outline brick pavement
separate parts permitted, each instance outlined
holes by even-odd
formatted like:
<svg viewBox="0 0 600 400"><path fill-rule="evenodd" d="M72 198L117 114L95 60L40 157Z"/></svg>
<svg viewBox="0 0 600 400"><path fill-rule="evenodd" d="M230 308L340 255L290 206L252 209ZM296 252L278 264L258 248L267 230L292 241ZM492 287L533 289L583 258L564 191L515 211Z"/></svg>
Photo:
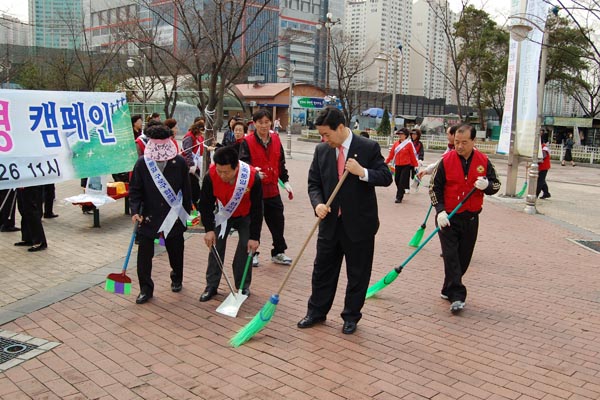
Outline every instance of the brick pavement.
<svg viewBox="0 0 600 400"><path fill-rule="evenodd" d="M62 343L58 347L0 374L0 399L40 398L159 399L369 399L600 399L600 280L596 271L600 256L571 242L568 238L599 239L592 200L597 204L598 170L572 168L563 172L559 166L550 171L552 199L539 205L546 215L532 216L522 213L522 202L498 199L487 201L481 219L480 233L471 268L465 279L470 292L465 311L459 317L448 313L448 303L438 298L443 271L436 237L409 264L394 283L367 302L358 330L352 337L341 334L341 311L345 278L343 274L334 306L325 325L301 331L294 324L304 315L310 288L311 265L316 250L313 237L283 293L273 320L251 341L237 350L227 346L228 339L262 307L280 283L286 269L262 260L261 266L254 270L252 296L245 302L236 320L214 312L227 291L223 281L216 301L198 303L208 253L199 236L192 234L186 242L185 288L178 294L169 291L168 266L165 254L155 257L156 296L148 305L136 306L133 296L125 297L107 293L92 281L102 282L108 271L118 270L130 232L130 222L122 213L122 202L101 211L102 229L91 229L91 216L84 216L73 206L56 207L59 218L45 222L50 248L33 256L12 249L15 234L2 234L2 273L2 305L3 329ZM428 205L425 190L405 197L403 204L394 204L394 187L378 189L382 225L377 237L373 282L404 260L413 250L405 245L421 223ZM297 143L300 152L289 163L296 198L291 202L285 200L289 255L295 257L314 221L306 193L306 174L311 146ZM10 321L8 310L13 304L22 304L23 316ZM58 291L66 293L44 308L33 310ZM261 251L268 253L270 238L265 229ZM560 214L561 208L576 208L580 203L588 207ZM577 215L576 221L560 221L561 215ZM426 234L433 230L432 216ZM571 185L575 173L579 185ZM231 263L231 251L225 261ZM129 273L135 279L135 268Z"/></svg>

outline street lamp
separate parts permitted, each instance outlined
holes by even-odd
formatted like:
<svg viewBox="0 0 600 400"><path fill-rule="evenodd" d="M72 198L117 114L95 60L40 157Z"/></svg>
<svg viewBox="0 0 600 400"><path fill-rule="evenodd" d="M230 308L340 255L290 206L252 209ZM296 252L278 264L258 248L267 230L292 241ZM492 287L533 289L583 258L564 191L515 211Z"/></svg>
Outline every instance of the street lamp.
<svg viewBox="0 0 600 400"><path fill-rule="evenodd" d="M142 121L145 128L146 120L145 115L147 98L146 85L146 63L147 61L146 56L142 51L141 56L130 56L126 63L129 68L133 68L135 65L135 59L141 59L142 65L143 84L142 91L143 89L142 98L143 105L142 114Z"/></svg>
<svg viewBox="0 0 600 400"><path fill-rule="evenodd" d="M539 70L539 74L536 97L537 95L537 111L531 164L529 169L528 178L528 191L526 197L526 204L524 210L527 214L536 214L537 190L537 182L539 174L538 157L540 142L540 133L543 115L543 104L548 46L549 33L547 29L541 27L529 19L518 15L514 15L510 17L514 21L510 27L511 37L518 42L525 40L533 29L532 26L542 32L542 43ZM552 10L555 16L559 10L555 8ZM516 118L515 106L513 108L513 118ZM514 148L510 155L514 156ZM511 164L509 159L509 169ZM513 133L511 131L511 138ZM511 139L511 146L513 145Z"/></svg>
<svg viewBox="0 0 600 400"><path fill-rule="evenodd" d="M327 46L326 69L326 84L325 91L328 95L330 88L330 73L331 51L331 29L334 25L338 24L342 21L338 18L334 21L333 19L333 14L329 12L326 16L325 26L327 30Z"/></svg>
<svg viewBox="0 0 600 400"><path fill-rule="evenodd" d="M288 113L287 136L287 154L291 159L292 135L292 131L291 133L292 125L293 103L293 96L294 74L296 68L295 61L293 61L287 67L282 65L281 65L276 69L278 78L283 78L289 75L289 96Z"/></svg>
<svg viewBox="0 0 600 400"><path fill-rule="evenodd" d="M395 130L396 99L397 84L398 74L398 64L401 59L403 55L402 51L403 47L400 42L390 54L384 53L380 53L375 59L375 61L383 62L387 63L392 60L393 64L393 80L392 99L391 110L392 118L390 124L391 128L392 138ZM386 88L388 87L387 80L387 73L386 76L386 80L385 84ZM396 53L395 49L398 49L398 53Z"/></svg>

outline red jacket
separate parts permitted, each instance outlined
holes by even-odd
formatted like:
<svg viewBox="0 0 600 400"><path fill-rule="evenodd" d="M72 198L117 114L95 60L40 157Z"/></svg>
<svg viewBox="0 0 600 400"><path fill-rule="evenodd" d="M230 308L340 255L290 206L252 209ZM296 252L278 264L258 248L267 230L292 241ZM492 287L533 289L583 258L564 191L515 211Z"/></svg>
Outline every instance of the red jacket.
<svg viewBox="0 0 600 400"><path fill-rule="evenodd" d="M216 171L216 164L212 164L209 168L209 172L212 183L214 196L225 206L228 203L232 196L235 188L235 184L229 184L223 181L218 175ZM251 205L250 192L255 180L256 170L251 165L250 170L250 178L245 192L240 203L234 212L231 217L237 217L249 215Z"/></svg>
<svg viewBox="0 0 600 400"><path fill-rule="evenodd" d="M548 147L545 143L542 147L543 158L541 162L539 162L539 171L545 171L550 169L551 167L550 154Z"/></svg>
<svg viewBox="0 0 600 400"><path fill-rule="evenodd" d="M400 166L411 165L416 168L419 164L415 155L414 148L411 143L407 143L396 155L394 161L394 166ZM392 147L388 156L385 161L386 164L390 162L394 156L396 148L400 146L401 142L397 140ZM408 138L404 140L409 140Z"/></svg>
<svg viewBox="0 0 600 400"><path fill-rule="evenodd" d="M446 212L451 213L473 187L478 177L487 175L487 171L488 159L486 155L474 148L470 168L466 177L464 175L462 163L460 157L456 151L451 151L445 154L442 158L446 179L446 184L444 192L444 204ZM468 211L476 213L482 209L484 193L480 190L476 190L473 194L458 211L457 214L463 212Z"/></svg>
<svg viewBox="0 0 600 400"><path fill-rule="evenodd" d="M278 134L270 134L270 141L266 148L258 142L254 134L250 134L244 138L248 146L253 167L259 167L264 174L262 181L263 198L270 198L279 195L278 179L280 175L279 164L281 153L281 142Z"/></svg>

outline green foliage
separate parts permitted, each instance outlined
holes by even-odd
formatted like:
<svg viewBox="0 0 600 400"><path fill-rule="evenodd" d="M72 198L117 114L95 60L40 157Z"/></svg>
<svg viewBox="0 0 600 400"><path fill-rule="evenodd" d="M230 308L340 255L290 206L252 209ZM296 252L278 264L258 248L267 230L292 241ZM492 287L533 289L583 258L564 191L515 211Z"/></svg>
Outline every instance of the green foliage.
<svg viewBox="0 0 600 400"><path fill-rule="evenodd" d="M377 128L378 135L383 136L390 136L391 132L391 126L390 121L389 114L387 109L384 109L384 111L382 119L380 124Z"/></svg>

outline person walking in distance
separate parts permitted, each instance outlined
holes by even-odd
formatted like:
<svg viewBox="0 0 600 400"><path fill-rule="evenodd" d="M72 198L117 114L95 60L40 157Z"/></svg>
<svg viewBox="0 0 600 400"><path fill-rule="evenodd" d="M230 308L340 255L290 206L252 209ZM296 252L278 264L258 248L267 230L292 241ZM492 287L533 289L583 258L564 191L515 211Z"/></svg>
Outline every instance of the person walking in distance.
<svg viewBox="0 0 600 400"><path fill-rule="evenodd" d="M395 133L398 135L399 139L391 148L388 156L385 161L386 164L393 160L394 168L395 181L397 189L395 203L401 203L405 193L410 188L410 175L414 168L418 166L418 163L412 141L408 138L409 134L407 128L402 128Z"/></svg>
<svg viewBox="0 0 600 400"><path fill-rule="evenodd" d="M546 179L548 172L551 167L550 155L550 151L547 143L542 143L542 150L543 158L538 164L539 171L538 175L536 191L536 196L537 198L543 191L543 195L539 198L543 199L547 199L551 197L547 183Z"/></svg>
<svg viewBox="0 0 600 400"><path fill-rule="evenodd" d="M565 151L563 160L561 164L563 166L565 166L565 161L569 161L574 168L575 164L572 157L572 150L574 146L573 133L569 132L567 139L566 139L564 147L565 147Z"/></svg>
<svg viewBox="0 0 600 400"><path fill-rule="evenodd" d="M269 110L261 109L253 114L253 119L256 130L253 134L249 134L240 145L239 159L251 165L257 169L261 177L263 192L264 219L271 233L273 240L273 247L271 251L271 261L277 264L288 265L292 264L292 259L285 254L287 246L284 236L285 219L284 214L284 206L280 196L278 181L280 179L283 183L291 199L293 194L286 165L284 151L278 134L271 130L272 118ZM258 266L258 252L253 262L253 266Z"/></svg>
<svg viewBox="0 0 600 400"><path fill-rule="evenodd" d="M224 261L227 241L232 227L237 230L239 238L233 261L233 268L235 287L239 290L248 253L255 251L259 248L263 214L262 207L262 186L258 175L255 169L242 161L238 161L238 154L234 147L230 145L221 147L216 150L208 173L204 176L201 193L200 210L203 225L206 232L204 239L205 244L210 248L214 245L220 257ZM221 271L214 254L210 251L206 273L207 286L198 301L204 302L210 300L217 292L221 276ZM249 295L250 285L252 278L252 269L249 268L241 294ZM215 206L219 208L215 216Z"/></svg>
<svg viewBox="0 0 600 400"><path fill-rule="evenodd" d="M443 254L445 276L441 291L441 297L451 303L450 312L455 313L461 311L466 305L467 290L462 280L469 266L477 238L479 219L479 214L482 209L484 194L491 195L497 193L501 187L494 167L486 155L474 148L474 142L476 135L476 129L470 125L466 124L457 128L454 140L455 149L445 154L442 158L433 174L429 192L432 204L437 213L436 225L440 228L438 232ZM477 189L455 214L450 222L448 216L468 194L474 186Z"/></svg>
<svg viewBox="0 0 600 400"><path fill-rule="evenodd" d="M346 259L346 272L348 279L343 310L341 316L344 321L342 331L345 335L354 333L362 316L361 312L370 280L374 252L375 236L379 227L377 200L375 186L389 186L392 182L392 176L382 156L380 147L377 142L352 133L345 125L345 118L341 111L333 107L327 107L318 116L316 120L317 128L324 141L316 146L308 176L308 192L311 204L320 221L312 279L312 290L306 315L297 325L301 329L308 328L324 321L333 303L340 273L342 260ZM329 208L326 203L345 171L349 172Z"/></svg>

